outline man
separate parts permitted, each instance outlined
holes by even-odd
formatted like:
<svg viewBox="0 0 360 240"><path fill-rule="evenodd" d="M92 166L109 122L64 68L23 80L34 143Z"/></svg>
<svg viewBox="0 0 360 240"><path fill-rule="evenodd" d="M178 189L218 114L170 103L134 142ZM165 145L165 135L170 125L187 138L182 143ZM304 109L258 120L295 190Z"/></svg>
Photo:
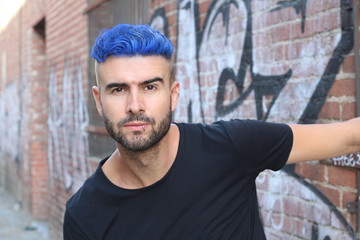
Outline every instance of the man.
<svg viewBox="0 0 360 240"><path fill-rule="evenodd" d="M260 240L265 238L258 210L255 181L259 173L265 169L280 170L285 164L326 158L358 151L360 147L360 121L356 119L342 123L315 125L292 125L269 123L251 120L220 121L210 125L178 123L171 123L172 113L176 107L180 89L179 83L173 79L174 74L172 59L173 47L169 40L159 33L147 26L118 25L112 29L104 32L96 39L91 55L96 59L96 71L97 85L92 88L98 111L103 118L109 135L116 141L117 148L112 155L101 161L97 170L84 184L82 188L68 201L64 221L64 240L97 239L165 239L169 240L180 239L251 239Z"/></svg>

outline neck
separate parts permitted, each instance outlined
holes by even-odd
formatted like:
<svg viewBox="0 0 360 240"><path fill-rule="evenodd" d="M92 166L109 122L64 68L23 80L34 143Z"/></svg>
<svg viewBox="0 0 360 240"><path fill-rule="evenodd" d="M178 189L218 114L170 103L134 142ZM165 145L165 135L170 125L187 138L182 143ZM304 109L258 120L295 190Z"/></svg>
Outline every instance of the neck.
<svg viewBox="0 0 360 240"><path fill-rule="evenodd" d="M155 166L158 161L157 161L163 153L162 149L167 150L160 146L165 144L161 141L150 148L146 150L142 151L132 151L122 147L121 145L118 145L118 150L121 154L121 158L122 158L124 162L126 162L131 165L133 165L133 168L146 169L150 169Z"/></svg>
<svg viewBox="0 0 360 240"><path fill-rule="evenodd" d="M161 179L168 171L174 162L176 156L179 140L179 134L177 126L172 125L169 131L160 142L149 149L137 152L126 150L120 144L114 153L102 167L105 174L110 180L111 182L120 187L131 189L142 188L153 184Z"/></svg>

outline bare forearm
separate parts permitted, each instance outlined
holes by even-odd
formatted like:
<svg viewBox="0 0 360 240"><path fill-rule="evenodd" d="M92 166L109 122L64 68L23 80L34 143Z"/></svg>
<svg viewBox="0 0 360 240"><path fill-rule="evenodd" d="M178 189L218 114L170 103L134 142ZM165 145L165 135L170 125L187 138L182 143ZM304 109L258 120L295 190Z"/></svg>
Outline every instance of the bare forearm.
<svg viewBox="0 0 360 240"><path fill-rule="evenodd" d="M293 147L289 158L288 163L293 163L314 160L324 159L359 151L360 149L360 118L357 118L344 122L329 124L295 125L290 125L293 131L294 139Z"/></svg>

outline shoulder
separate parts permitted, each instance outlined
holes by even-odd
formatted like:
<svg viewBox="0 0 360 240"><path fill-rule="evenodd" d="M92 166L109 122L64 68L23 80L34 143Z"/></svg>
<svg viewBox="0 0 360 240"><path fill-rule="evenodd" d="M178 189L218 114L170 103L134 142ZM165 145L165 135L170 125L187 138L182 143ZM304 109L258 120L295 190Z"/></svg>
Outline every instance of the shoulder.
<svg viewBox="0 0 360 240"><path fill-rule="evenodd" d="M89 200L89 196L91 196L94 189L95 173L92 176L87 179L84 183L68 200L66 204L67 209L70 209L75 206L75 207L81 205Z"/></svg>
<svg viewBox="0 0 360 240"><path fill-rule="evenodd" d="M291 131L291 128L287 124L266 122L261 120L247 119L232 119L230 120L220 120L210 124L194 123L176 123L180 130L181 131L196 131L200 132L205 131L216 132L216 131L220 132L224 131L228 132L229 131L231 132L235 130L252 131L276 131L280 130Z"/></svg>
<svg viewBox="0 0 360 240"><path fill-rule="evenodd" d="M291 146L293 135L292 130L289 125L282 123L275 123L258 120L248 119L233 119L231 120L222 120L209 124L186 124L184 123L179 125L180 133L181 136L192 142L196 140L201 142L205 141L211 141L217 143L235 145L237 149L241 145L243 150L245 146L253 145L260 146L271 146L280 141L288 142Z"/></svg>
<svg viewBox="0 0 360 240"><path fill-rule="evenodd" d="M97 183L94 183L96 176L96 171L92 176L88 178L76 193L72 195L70 199L66 203L66 207L64 215L63 228L64 239L89 239L90 234L88 234L89 230L89 219L93 219L96 212L98 208L94 208L94 187Z"/></svg>
<svg viewBox="0 0 360 240"><path fill-rule="evenodd" d="M219 121L212 123L208 124L202 123L176 123L177 127L179 128L180 132L184 132L188 131L195 132L193 131L198 132L200 133L206 131L220 131L224 130L223 127L225 125L231 121Z"/></svg>
<svg viewBox="0 0 360 240"><path fill-rule="evenodd" d="M245 119L234 119L227 121L220 121L215 123L221 125L230 136L235 134L241 136L250 137L248 136L271 134L292 135L292 131L289 125L283 123L279 123L267 122L261 120Z"/></svg>
<svg viewBox="0 0 360 240"><path fill-rule="evenodd" d="M223 126L217 122L211 124L197 123L176 123L179 129L180 135L182 137L188 137L191 139L193 139L197 137L202 137L200 138L207 137L223 135L225 131L224 130Z"/></svg>
<svg viewBox="0 0 360 240"><path fill-rule="evenodd" d="M210 124L196 123L177 123L180 133L180 138L182 142L188 144L186 145L191 145L195 143L199 145L203 144L207 147L212 144L219 146L225 145L232 146L233 144L232 134L246 132L242 129L250 128L247 120L233 120L225 121L221 120ZM243 133L239 135L244 136Z"/></svg>
<svg viewBox="0 0 360 240"><path fill-rule="evenodd" d="M95 204L98 193L101 189L101 186L105 185L104 180L105 182L101 168L108 158L109 157L107 157L100 161L100 162L95 172L87 179L85 181L81 187L69 198L66 204L66 209L70 209L74 207L78 207L84 205L91 205Z"/></svg>

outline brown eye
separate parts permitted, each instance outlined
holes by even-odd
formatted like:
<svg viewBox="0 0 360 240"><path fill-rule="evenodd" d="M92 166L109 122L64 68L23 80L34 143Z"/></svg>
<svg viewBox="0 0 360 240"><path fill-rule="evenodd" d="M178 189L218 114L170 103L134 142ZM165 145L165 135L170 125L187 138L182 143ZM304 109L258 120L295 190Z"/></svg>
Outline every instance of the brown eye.
<svg viewBox="0 0 360 240"><path fill-rule="evenodd" d="M156 86L154 85L149 85L145 87L145 90L151 91L156 90Z"/></svg>
<svg viewBox="0 0 360 240"><path fill-rule="evenodd" d="M113 92L118 93L120 93L124 91L124 89L119 87L114 89L113 88Z"/></svg>

